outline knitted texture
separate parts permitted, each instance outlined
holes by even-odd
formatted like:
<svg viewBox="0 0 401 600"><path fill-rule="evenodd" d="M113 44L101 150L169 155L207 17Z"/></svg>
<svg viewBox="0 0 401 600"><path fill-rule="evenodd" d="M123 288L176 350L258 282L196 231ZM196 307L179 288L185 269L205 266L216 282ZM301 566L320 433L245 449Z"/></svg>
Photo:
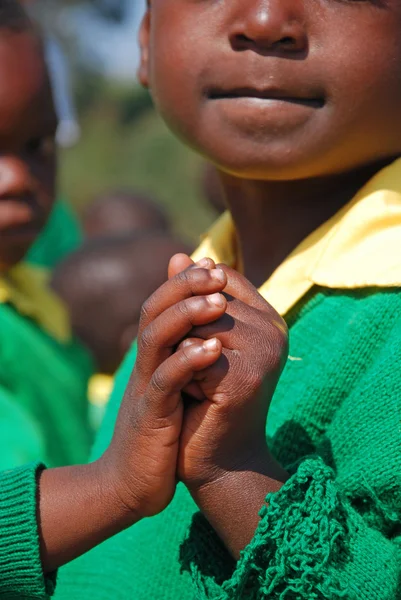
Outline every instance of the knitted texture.
<svg viewBox="0 0 401 600"><path fill-rule="evenodd" d="M0 473L0 529L1 533L0 548L0 597L10 599L46 598L53 593L55 585L55 575L45 578L42 571L39 554L39 541L36 514L37 472L44 467L38 463L32 464L6 472Z"/></svg>
<svg viewBox="0 0 401 600"><path fill-rule="evenodd" d="M218 583L221 579L221 569L216 570L215 552L212 546L216 544L215 535L204 518L198 514L194 519L188 540L183 544L181 554L184 568L190 570L200 597L225 599L236 598L246 598L250 600L261 598L283 599L288 598L310 599L329 598L333 600L346 597L351 600L350 594L341 582L338 571L349 557L347 514L333 481L333 473L318 458L304 461L295 476L288 481L278 493L268 495L260 514L261 520L252 542L242 553L235 572L220 588ZM326 576L332 568L333 572L330 578ZM195 551L202 549L198 556Z"/></svg>
<svg viewBox="0 0 401 600"><path fill-rule="evenodd" d="M290 356L272 402L267 419L267 439L273 455L293 474L280 491L267 498L256 534L236 564L198 510L184 486L179 485L174 500L161 515L143 521L61 570L56 597L66 599L118 600L158 598L164 600L216 599L221 600L339 600L392 600L401 597L401 448L400 440L401 404L401 293L397 290L379 291L375 289L362 291L315 290L288 318L290 330ZM94 458L100 455L110 441L118 408L135 359L134 347L119 373L109 409L95 447Z"/></svg>

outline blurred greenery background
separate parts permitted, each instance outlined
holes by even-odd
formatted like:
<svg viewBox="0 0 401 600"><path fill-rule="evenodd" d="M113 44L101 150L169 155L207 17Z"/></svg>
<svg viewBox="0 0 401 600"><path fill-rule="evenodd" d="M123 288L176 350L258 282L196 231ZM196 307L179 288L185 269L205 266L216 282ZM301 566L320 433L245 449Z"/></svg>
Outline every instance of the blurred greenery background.
<svg viewBox="0 0 401 600"><path fill-rule="evenodd" d="M134 77L139 57L137 32L145 7L145 0L24 0L46 36L50 35L60 43L67 58L82 137L76 145L60 152L60 169L59 182L61 194L68 199L78 213L99 193L118 188L130 188L147 192L165 208L172 221L174 231L195 246L201 233L206 230L217 215L203 197L201 190L202 161L173 137L154 110L149 94L138 85Z"/></svg>
<svg viewBox="0 0 401 600"><path fill-rule="evenodd" d="M70 149L62 151L60 162L60 189L78 212L99 193L109 189L122 188L132 188L147 192L166 209L172 221L174 232L195 246L200 234L208 228L216 215L203 197L201 189L202 160L180 143L169 131L155 111L148 93L135 83L117 84L90 73L81 73L76 79L77 103L82 131L82 137L78 144Z"/></svg>

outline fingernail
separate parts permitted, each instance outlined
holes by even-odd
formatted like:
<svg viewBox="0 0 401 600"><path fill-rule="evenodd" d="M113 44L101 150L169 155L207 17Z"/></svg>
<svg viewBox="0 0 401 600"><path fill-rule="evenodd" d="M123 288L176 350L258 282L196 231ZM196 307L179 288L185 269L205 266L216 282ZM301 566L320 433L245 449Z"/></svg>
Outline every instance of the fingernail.
<svg viewBox="0 0 401 600"><path fill-rule="evenodd" d="M203 343L203 347L208 351L212 351L213 352L217 351L218 347L218 343L216 338L214 338L209 340L208 340Z"/></svg>
<svg viewBox="0 0 401 600"><path fill-rule="evenodd" d="M197 266L202 267L208 267L210 263L210 259L208 258L203 258L200 260L196 262Z"/></svg>
<svg viewBox="0 0 401 600"><path fill-rule="evenodd" d="M222 295L218 293L213 294L208 296L208 301L215 306L216 306L220 308L224 306L224 299Z"/></svg>
<svg viewBox="0 0 401 600"><path fill-rule="evenodd" d="M210 273L212 278L222 283L223 282L225 281L225 274L223 270L221 269L214 269L210 271Z"/></svg>

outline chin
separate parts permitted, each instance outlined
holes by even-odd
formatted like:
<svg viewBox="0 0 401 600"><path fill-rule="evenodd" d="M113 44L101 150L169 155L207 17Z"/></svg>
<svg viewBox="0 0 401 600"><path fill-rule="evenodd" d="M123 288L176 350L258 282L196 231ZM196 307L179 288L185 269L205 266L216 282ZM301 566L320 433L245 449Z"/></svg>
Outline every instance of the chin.
<svg viewBox="0 0 401 600"><path fill-rule="evenodd" d="M232 152L234 151L209 154L204 153L206 157L210 160L221 170L233 176L243 179L274 181L286 181L306 179L322 176L325 170L320 161L308 160L308 156L304 153L299 153L291 151L279 152L265 148L260 152Z"/></svg>
<svg viewBox="0 0 401 600"><path fill-rule="evenodd" d="M21 246L16 246L4 248L0 245L0 273L4 273L8 271L22 261L29 250L32 244Z"/></svg>

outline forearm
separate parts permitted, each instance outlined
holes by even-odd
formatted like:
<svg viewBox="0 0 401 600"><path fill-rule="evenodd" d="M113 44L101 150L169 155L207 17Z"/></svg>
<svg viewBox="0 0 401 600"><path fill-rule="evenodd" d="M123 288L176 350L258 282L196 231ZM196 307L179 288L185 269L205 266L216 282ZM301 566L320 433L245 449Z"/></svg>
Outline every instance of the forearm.
<svg viewBox="0 0 401 600"><path fill-rule="evenodd" d="M267 451L264 455L259 457L239 470L227 472L211 483L198 488L190 489L191 494L200 509L234 558L238 559L241 551L249 544L259 523L259 512L268 494L279 490L288 478L288 474Z"/></svg>
<svg viewBox="0 0 401 600"><path fill-rule="evenodd" d="M45 573L49 573L86 552L106 539L128 527L136 522L135 511L128 510L119 499L108 479L103 473L101 460L87 465L45 470L39 475L38 496L38 519L42 565Z"/></svg>

